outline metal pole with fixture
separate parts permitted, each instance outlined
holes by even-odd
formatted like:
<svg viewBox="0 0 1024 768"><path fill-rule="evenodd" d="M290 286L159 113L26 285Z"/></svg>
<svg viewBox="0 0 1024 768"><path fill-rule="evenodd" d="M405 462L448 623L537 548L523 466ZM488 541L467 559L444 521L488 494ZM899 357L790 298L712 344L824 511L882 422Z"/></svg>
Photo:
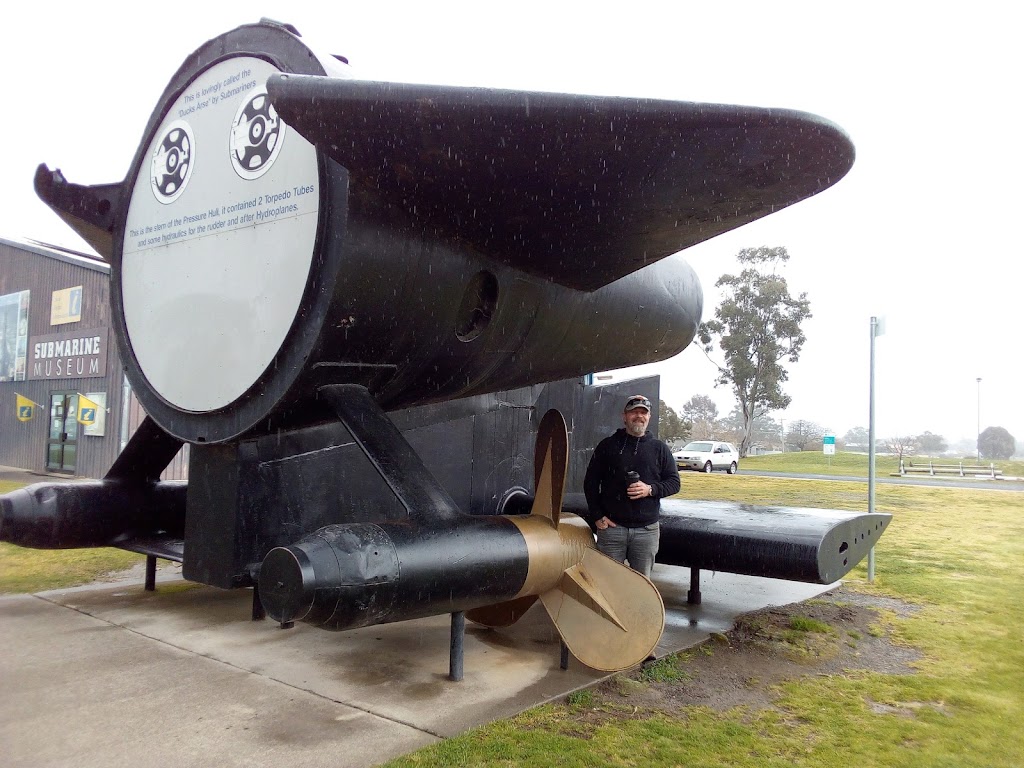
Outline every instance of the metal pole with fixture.
<svg viewBox="0 0 1024 768"><path fill-rule="evenodd" d="M980 389L981 376L976 379L977 383L977 434L976 443L977 457L976 461L980 466Z"/></svg>
<svg viewBox="0 0 1024 768"><path fill-rule="evenodd" d="M875 338L884 334L884 317L880 318L872 316L870 320L869 419L869 457L868 480L868 514L874 513L875 503L875 397L874 391L875 373ZM868 554L868 582L873 584L875 567L875 553L873 545Z"/></svg>

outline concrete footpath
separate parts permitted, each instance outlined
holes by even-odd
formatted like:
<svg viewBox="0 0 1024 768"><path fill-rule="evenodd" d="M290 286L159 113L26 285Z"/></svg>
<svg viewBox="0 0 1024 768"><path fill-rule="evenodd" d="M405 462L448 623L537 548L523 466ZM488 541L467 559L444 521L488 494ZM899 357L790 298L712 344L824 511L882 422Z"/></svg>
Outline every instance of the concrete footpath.
<svg viewBox="0 0 1024 768"><path fill-rule="evenodd" d="M450 617L445 616L336 633L301 625L284 631L271 621L251 621L251 590L225 591L181 581L177 565L169 564L159 572L157 592L145 593L141 580L0 598L0 750L3 766L74 766L78 768L151 765L198 766L371 766L593 684L608 676L571 660L568 671L559 668L559 639L541 606L536 605L510 630L488 630L466 622L464 681L448 681ZM739 613L808 599L829 587L711 573L702 574L703 605L687 606L688 569L658 565L654 579L666 601L667 621L658 656L691 647L731 627Z"/></svg>

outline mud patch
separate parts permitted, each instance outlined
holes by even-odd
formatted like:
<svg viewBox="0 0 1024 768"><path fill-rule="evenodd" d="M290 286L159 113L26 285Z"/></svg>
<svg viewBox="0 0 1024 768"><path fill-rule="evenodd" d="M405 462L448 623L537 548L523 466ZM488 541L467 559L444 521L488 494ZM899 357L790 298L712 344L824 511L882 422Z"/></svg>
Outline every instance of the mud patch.
<svg viewBox="0 0 1024 768"><path fill-rule="evenodd" d="M886 617L887 612L902 617L912 615L918 607L895 599L859 594L840 587L812 600L788 606L768 608L739 618L735 628L680 656L677 661L659 660L632 674L615 678L601 685L596 693L606 706L597 708L609 717L647 710L675 711L686 706L706 706L720 711L741 705L754 710L773 706L776 685L799 677L839 675L859 670L888 674L914 674L913 663L922 656L917 650L893 643Z"/></svg>

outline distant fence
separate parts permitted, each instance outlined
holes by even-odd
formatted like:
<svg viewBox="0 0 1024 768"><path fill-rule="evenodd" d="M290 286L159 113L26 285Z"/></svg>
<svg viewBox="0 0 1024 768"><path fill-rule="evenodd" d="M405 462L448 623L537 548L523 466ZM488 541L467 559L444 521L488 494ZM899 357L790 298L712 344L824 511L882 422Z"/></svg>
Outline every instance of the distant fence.
<svg viewBox="0 0 1024 768"><path fill-rule="evenodd" d="M925 474L933 476L940 475L957 475L961 477L988 477L995 478L1002 475L1002 471L998 469L992 463L987 466L965 464L961 462L954 464L937 464L930 461L926 464L919 463L915 465L912 461L905 461L901 459L898 473L892 473L892 476L920 475Z"/></svg>

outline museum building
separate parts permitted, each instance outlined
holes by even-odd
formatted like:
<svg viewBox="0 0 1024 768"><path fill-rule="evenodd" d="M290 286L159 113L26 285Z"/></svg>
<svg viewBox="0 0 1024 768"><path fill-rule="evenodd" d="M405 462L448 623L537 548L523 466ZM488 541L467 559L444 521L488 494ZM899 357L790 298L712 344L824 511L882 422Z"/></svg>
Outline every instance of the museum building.
<svg viewBox="0 0 1024 768"><path fill-rule="evenodd" d="M41 243L0 238L0 465L40 472L102 478L146 415L125 378L113 331L110 304L110 264L96 256ZM187 479L188 449L187 443L164 473L164 479Z"/></svg>

